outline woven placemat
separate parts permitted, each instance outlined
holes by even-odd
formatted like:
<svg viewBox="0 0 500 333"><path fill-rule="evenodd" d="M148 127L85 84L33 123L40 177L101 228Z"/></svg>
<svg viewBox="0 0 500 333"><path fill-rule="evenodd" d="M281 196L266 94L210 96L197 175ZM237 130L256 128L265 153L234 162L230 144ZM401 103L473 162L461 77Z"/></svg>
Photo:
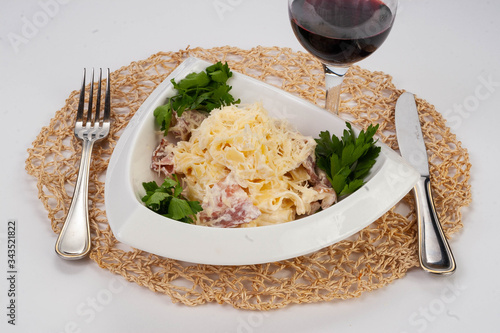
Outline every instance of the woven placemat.
<svg viewBox="0 0 500 333"><path fill-rule="evenodd" d="M153 291L168 295L173 301L193 306L211 302L226 303L238 308L264 310L280 308L296 303L308 303L358 297L364 292L374 290L404 276L409 269L418 265L414 201L410 194L378 220L350 238L306 256L267 264L240 266L221 266L190 264L162 257L132 248L116 240L107 222L104 201L104 180L109 159L119 137L131 118L150 93L187 57L194 56L212 62L227 61L231 69L267 82L324 107L324 84L321 64L308 54L277 47L257 47L247 50L227 46L209 49L195 48L172 52L161 52L116 70L111 74L112 84L113 125L109 139L94 148L89 194L92 241L91 259L104 268ZM69 206L77 174L81 145L73 135L74 118L76 114L79 92L75 90L47 126L43 128L33 143L26 161L26 171L37 179L38 195L47 210L53 231L59 233ZM447 237L462 228L461 209L471 202L471 194L469 182L470 165L467 151L450 131L441 115L425 100L417 98L425 140L428 149L435 204ZM398 149L394 126L394 110L396 99L403 92L395 87L390 76L381 72L371 72L354 65L346 76L343 88L342 117L349 119L363 128L374 122L380 124L379 134L384 142L394 149Z"/></svg>

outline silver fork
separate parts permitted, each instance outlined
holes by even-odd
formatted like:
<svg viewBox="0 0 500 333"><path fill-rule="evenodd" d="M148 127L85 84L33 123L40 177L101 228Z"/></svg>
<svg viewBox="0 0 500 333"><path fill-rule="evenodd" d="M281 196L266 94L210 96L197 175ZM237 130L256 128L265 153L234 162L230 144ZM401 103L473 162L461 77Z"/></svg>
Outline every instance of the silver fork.
<svg viewBox="0 0 500 333"><path fill-rule="evenodd" d="M89 173L91 161L91 155L94 143L108 136L110 128L110 86L109 69L108 67L104 108L104 112L101 119L100 111L102 71L100 68L94 119L92 118L94 77L94 71L92 68L92 76L90 87L87 115L84 120L85 88L85 83L86 71L84 69L74 133L76 137L82 140L82 153L79 167L79 171L69 211L61 232L58 237L55 247L56 253L63 258L72 260L84 258L90 252L90 230L88 210L88 187Z"/></svg>

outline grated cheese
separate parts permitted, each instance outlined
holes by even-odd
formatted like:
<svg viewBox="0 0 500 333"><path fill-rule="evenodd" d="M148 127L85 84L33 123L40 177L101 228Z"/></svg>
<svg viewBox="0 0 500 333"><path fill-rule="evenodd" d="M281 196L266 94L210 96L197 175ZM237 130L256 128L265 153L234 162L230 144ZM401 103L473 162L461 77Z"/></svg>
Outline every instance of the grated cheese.
<svg viewBox="0 0 500 333"><path fill-rule="evenodd" d="M199 127L193 130L189 141L179 141L174 150L174 158L175 172L184 175L186 195L190 200L203 201L208 190L230 175L247 193L252 202L262 213L258 218L244 225L245 227L266 225L290 221L301 215L312 213L312 203L322 199L322 195L308 185L309 175L301 165L313 153L316 145L312 137L302 135L286 121L272 118L259 102L242 107L228 106L211 112L210 116L203 121Z"/></svg>

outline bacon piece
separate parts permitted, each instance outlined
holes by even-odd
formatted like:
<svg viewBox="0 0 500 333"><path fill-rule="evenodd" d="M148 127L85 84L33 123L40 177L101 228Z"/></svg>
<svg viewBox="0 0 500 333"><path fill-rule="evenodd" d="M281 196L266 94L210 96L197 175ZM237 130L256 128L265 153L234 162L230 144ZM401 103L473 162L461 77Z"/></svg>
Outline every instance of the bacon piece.
<svg viewBox="0 0 500 333"><path fill-rule="evenodd" d="M229 174L225 179L216 184L206 192L202 205L203 211L198 214L198 219L202 224L217 227L235 227L242 224L247 223L255 219L261 215L260 211L253 203L241 186L237 183L232 174Z"/></svg>
<svg viewBox="0 0 500 333"><path fill-rule="evenodd" d="M325 209L331 206L336 202L337 198L337 196L335 190L330 186L326 186L321 183L319 183L313 187L320 195L321 207L323 209ZM328 178L327 180L326 175L325 173L325 178L328 182Z"/></svg>
<svg viewBox="0 0 500 333"><path fill-rule="evenodd" d="M160 143L154 151L152 157L151 169L159 173L163 173L166 176L171 176L174 172L174 157L173 148L175 147L173 143L169 142L166 138L163 138Z"/></svg>
<svg viewBox="0 0 500 333"><path fill-rule="evenodd" d="M337 196L328 179L326 173L322 170L316 167L314 156L312 153L302 164L306 171L310 177L309 183L313 186L313 189L317 191L320 195L320 206L316 205L314 211L320 208L325 209L329 207L335 203L337 199Z"/></svg>
<svg viewBox="0 0 500 333"><path fill-rule="evenodd" d="M183 113L181 117L178 117L176 112L174 112L175 125L170 128L169 132L184 141L188 140L192 131L200 125L207 116L206 113L194 110L188 110ZM165 138L163 138L158 146L153 153L152 158L151 169L159 173L162 173L166 176L171 176L174 172L174 155L173 150L175 146Z"/></svg>
<svg viewBox="0 0 500 333"><path fill-rule="evenodd" d="M181 117L177 116L177 112L174 112L175 125L169 128L169 132L173 134L176 137L183 141L187 141L191 135L192 130L196 129L207 117L208 113L195 110L187 110L182 113Z"/></svg>

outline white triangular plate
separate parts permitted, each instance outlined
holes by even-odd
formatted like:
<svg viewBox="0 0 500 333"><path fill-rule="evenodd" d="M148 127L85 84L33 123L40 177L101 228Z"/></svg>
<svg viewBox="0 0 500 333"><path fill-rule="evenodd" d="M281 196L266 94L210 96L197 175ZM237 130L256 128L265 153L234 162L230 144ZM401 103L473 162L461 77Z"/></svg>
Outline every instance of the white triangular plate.
<svg viewBox="0 0 500 333"><path fill-rule="evenodd" d="M133 117L116 145L107 170L105 189L105 202L107 218L115 237L121 242L157 255L194 263L225 265L240 265L273 262L308 254L347 238L372 223L390 209L411 190L419 177L418 173L390 148L380 142L381 152L364 186L354 193L328 209L298 220L282 224L251 228L216 228L193 225L172 220L157 214L145 207L139 198L145 194L141 183L150 181L156 177L150 168L151 155L159 140L153 114L154 109L176 93L170 81L173 77L177 82L190 73L204 70L210 63L194 58L188 58L179 66L150 95ZM345 127L345 121L315 105L280 89L239 73L234 72L228 83L233 87L231 93L243 103L261 102L271 115L278 118L286 118L303 134L317 138L320 132L328 130L340 137Z"/></svg>

